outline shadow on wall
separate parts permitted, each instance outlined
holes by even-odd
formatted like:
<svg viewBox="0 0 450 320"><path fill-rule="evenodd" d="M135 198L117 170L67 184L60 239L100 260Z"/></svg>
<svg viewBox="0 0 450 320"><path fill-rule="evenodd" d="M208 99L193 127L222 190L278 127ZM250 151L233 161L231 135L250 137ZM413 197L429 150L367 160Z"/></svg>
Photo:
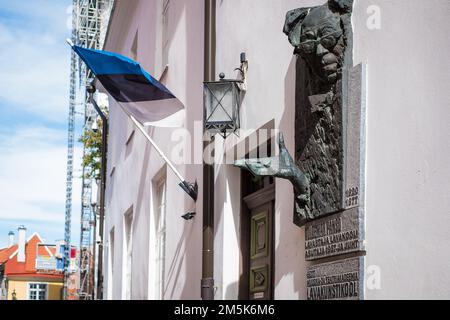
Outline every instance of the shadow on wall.
<svg viewBox="0 0 450 320"><path fill-rule="evenodd" d="M148 165L152 150L150 143L146 142L145 144L144 155L141 165L140 178L138 185L137 196L135 204L136 204L133 214L133 228L136 228L136 226L146 222L149 226L149 217L146 217L151 211L146 200L145 194L151 191L151 181L148 177L148 171L149 167ZM147 280L148 278L148 267L146 263L146 259L134 259L132 266L133 270L132 274L138 275L143 274L147 274ZM144 282L137 279L137 284L133 284L133 288L140 288L139 292L132 291L132 298L135 299L135 298L139 299L148 298L148 289ZM146 249L145 244L148 244L149 231L145 235L146 239L144 240L141 238L138 244L142 244L142 248L136 248L133 244L133 251L137 250L136 255L139 256L139 251ZM147 130L150 136L152 136L154 129ZM141 264L136 266L136 262L139 262L140 260ZM132 233L135 233L134 229Z"/></svg>
<svg viewBox="0 0 450 320"><path fill-rule="evenodd" d="M294 292L298 294L298 299L306 298L306 276L304 254L304 228L299 228L293 223L294 201L293 188L291 183L287 181L276 179L276 186L277 200L275 204L276 221L275 226L276 230L275 235L276 246L275 251L275 268L274 285L276 298L284 299L289 297L277 295L277 291L284 292ZM294 138L295 134L295 98L296 68L297 58L293 55L285 77L285 108L279 124L279 128L289 128L290 132L284 132L287 147L293 155L294 154L295 144ZM280 197L285 197L285 193L289 195L287 201L279 201ZM286 287L288 282L290 287Z"/></svg>
<svg viewBox="0 0 450 320"><path fill-rule="evenodd" d="M223 273L232 274L234 270L224 270L229 265L231 269L240 268L240 253L235 251L240 249L235 247L235 243L239 248L240 240L240 224L239 220L240 214L240 189L239 185L240 179L240 169L236 168L232 165L222 163L222 164L215 167L214 198L214 268L215 290L215 299L237 299L238 295L238 281L235 287L225 289L226 284L223 283ZM225 141L218 135L215 142L218 144L222 143L223 145L217 148L221 153L225 148ZM235 238L231 239L232 232L225 234L226 230L230 230L229 227L234 227L234 232ZM233 257L226 256L228 249L232 249ZM230 225L225 228L225 223L233 223L233 226ZM236 259L237 266L233 263ZM240 274L238 270L237 276Z"/></svg>
<svg viewBox="0 0 450 320"><path fill-rule="evenodd" d="M238 292L239 285L238 282L234 282L230 284L229 284L226 289L224 299L227 300L231 300L236 299L236 292Z"/></svg>
<svg viewBox="0 0 450 320"><path fill-rule="evenodd" d="M192 262L190 251L192 250L187 250L185 243L189 243L192 233L194 229L193 224L189 221L185 222L182 235L181 235L176 248L175 253L167 273L167 284L164 290L164 298L176 299L179 297L174 297L175 291L177 288L178 280L182 270L183 263L186 261L185 265L187 269L191 269L191 260ZM187 298L184 294L186 287L186 280L180 298ZM192 275L191 270L186 270L186 275L188 276ZM173 284L169 294L169 284ZM200 287L200 280L197 285ZM189 276L185 279L188 280Z"/></svg>
<svg viewBox="0 0 450 320"><path fill-rule="evenodd" d="M299 228L293 223L294 203L293 189L292 184L288 181L276 179L277 200L275 204L275 224L276 230L275 237L276 245L275 252L274 281L275 295L276 299L296 299L292 294L297 294L297 298L306 299L306 263L304 259L304 228ZM289 150L293 153L294 144L295 95L296 63L297 59L293 55L285 77L285 108L278 127L285 131L286 142ZM243 272L243 255L240 251L239 281L230 283L224 288L219 288L220 292L216 294L216 299L236 299L242 296L249 289L245 285L241 287L242 281L249 281ZM240 186L240 170L230 165L221 165L216 172L217 179L215 185L215 194L226 196L227 189L225 181L238 181ZM241 210L241 192L240 188L229 187L230 199L223 199L231 203L235 233L237 237L236 242L241 248L241 226L240 222ZM223 206L217 205L216 197L215 228L215 236L220 234L218 227L223 218ZM221 252L216 252L216 256L222 253L222 263L216 264L215 275L216 281L220 282L216 275L222 275L224 270L217 269L226 267L223 247ZM286 296L277 294L277 286L280 292L292 293ZM223 239L217 239L222 245ZM223 281L215 285L223 285ZM218 251L220 248L215 247Z"/></svg>
<svg viewBox="0 0 450 320"><path fill-rule="evenodd" d="M184 197L184 212L173 213L176 219L181 219L184 227L179 241L167 275L167 285L165 289L164 297L168 299L200 299L201 261L202 235L202 202L201 179L202 165L190 165L185 167L185 179L192 182L197 180L200 185L198 198L196 204L177 186L180 196ZM170 10L168 36L169 42L168 46L171 47L171 42L177 30L184 30L186 42L185 84L198 84L198 90L186 90L184 103L189 112L187 112L186 129L193 133L194 120L202 120L202 90L203 72L198 70L203 70L203 45L194 46L188 39L197 39L203 30L203 20L198 18L199 12L203 15L203 1L194 2L187 0L174 2ZM194 219L185 222L180 216L189 211L196 211L197 215ZM179 283L180 275L184 275L183 284ZM199 43L203 44L203 38ZM179 24L184 21L184 25ZM184 19L180 18L184 15ZM193 108L198 106L198 109Z"/></svg>

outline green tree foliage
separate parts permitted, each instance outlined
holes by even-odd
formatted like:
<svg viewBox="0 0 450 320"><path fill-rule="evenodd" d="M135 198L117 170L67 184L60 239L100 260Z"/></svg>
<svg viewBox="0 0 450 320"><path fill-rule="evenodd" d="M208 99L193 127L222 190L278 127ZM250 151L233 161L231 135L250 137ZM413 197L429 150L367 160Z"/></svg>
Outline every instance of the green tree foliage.
<svg viewBox="0 0 450 320"><path fill-rule="evenodd" d="M85 130L79 141L83 144L85 148L85 152L82 159L82 166L92 168L91 172L87 172L85 175L85 178L92 179L100 179L101 162L102 138L102 120L98 117L97 124L97 130L87 129Z"/></svg>

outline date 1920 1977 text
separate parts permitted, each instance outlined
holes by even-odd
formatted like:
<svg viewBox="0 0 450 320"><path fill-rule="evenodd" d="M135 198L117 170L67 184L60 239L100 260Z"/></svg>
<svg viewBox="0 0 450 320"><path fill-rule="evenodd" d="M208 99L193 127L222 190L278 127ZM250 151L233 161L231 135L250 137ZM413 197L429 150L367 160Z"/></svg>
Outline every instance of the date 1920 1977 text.
<svg viewBox="0 0 450 320"><path fill-rule="evenodd" d="M345 201L345 206L348 207L358 205L359 195L359 191L358 187L354 187L346 190L345 193L346 200Z"/></svg>

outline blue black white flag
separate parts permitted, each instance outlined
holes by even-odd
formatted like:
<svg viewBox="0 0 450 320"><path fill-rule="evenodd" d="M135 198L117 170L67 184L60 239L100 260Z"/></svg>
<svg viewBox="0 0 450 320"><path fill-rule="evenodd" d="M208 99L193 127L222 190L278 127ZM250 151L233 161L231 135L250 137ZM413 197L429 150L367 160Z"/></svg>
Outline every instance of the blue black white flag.
<svg viewBox="0 0 450 320"><path fill-rule="evenodd" d="M132 115L143 124L147 126L172 127L179 127L183 125L185 116L183 104L162 84L145 71L138 63L128 58L118 54L99 50L87 49L73 45L72 48L86 64L96 76L99 81L112 97L123 107L125 111Z"/></svg>

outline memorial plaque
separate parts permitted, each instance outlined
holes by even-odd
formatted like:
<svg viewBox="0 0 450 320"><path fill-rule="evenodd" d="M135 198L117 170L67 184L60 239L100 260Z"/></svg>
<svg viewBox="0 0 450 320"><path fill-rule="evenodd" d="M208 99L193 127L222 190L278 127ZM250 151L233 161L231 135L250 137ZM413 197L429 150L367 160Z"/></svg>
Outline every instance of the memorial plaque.
<svg viewBox="0 0 450 320"><path fill-rule="evenodd" d="M284 143L283 135L279 135L279 156L264 158L238 159L234 165L251 172L256 176L269 176L289 180L294 188L294 209L293 222L300 227L310 222L351 208L358 207L363 198L364 151L365 127L364 96L365 92L364 69L361 65L354 67L352 58L353 36L351 22L353 0L328 0L324 5L294 9L287 12L283 31L287 36L297 58L296 67L295 104L295 149L292 158Z"/></svg>
<svg viewBox="0 0 450 320"><path fill-rule="evenodd" d="M364 197L365 131L365 81L366 75L365 66L361 64L345 70L343 79L343 91L347 93L343 102L344 108L343 112L344 126L344 189L342 195L342 202L344 211L316 220L307 223L305 231L305 260L313 260L353 252L364 250Z"/></svg>
<svg viewBox="0 0 450 320"><path fill-rule="evenodd" d="M364 225L363 216L360 212L360 208L356 207L336 214L312 221L307 223L305 227L305 259L308 261L347 253L355 252L364 250Z"/></svg>
<svg viewBox="0 0 450 320"><path fill-rule="evenodd" d="M294 223L300 226L314 220L340 211L346 207L343 196L346 192L345 175L346 169L345 162L346 122L353 121L347 117L346 103L349 99L348 82L349 77L347 70L353 66L352 59L353 36L351 22L353 0L329 0L324 4L319 6L298 8L287 12L283 31L287 36L298 58L296 65L295 142L295 163L303 174L308 184L308 188L295 188Z"/></svg>
<svg viewBox="0 0 450 320"><path fill-rule="evenodd" d="M333 262L315 265L308 268L307 275L307 300L360 300L364 299L364 257L357 257L349 259L340 260Z"/></svg>

